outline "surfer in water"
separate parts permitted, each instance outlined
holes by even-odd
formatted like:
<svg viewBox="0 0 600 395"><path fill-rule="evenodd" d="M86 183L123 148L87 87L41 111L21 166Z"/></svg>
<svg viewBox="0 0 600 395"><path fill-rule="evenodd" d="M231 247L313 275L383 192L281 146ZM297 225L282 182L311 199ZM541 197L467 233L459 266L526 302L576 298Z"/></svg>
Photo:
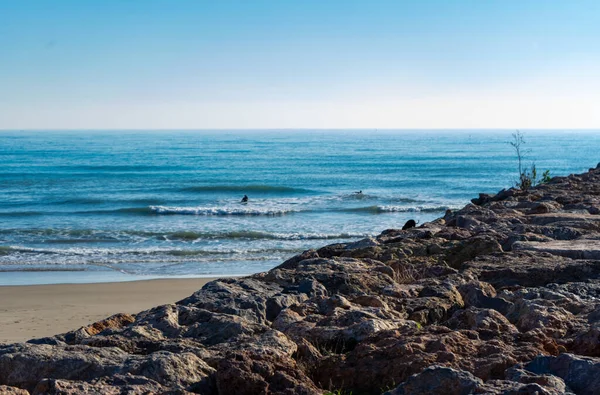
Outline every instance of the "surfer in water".
<svg viewBox="0 0 600 395"><path fill-rule="evenodd" d="M248 201L248 196L246 195L244 195L241 201L241 203L247 203Z"/></svg>

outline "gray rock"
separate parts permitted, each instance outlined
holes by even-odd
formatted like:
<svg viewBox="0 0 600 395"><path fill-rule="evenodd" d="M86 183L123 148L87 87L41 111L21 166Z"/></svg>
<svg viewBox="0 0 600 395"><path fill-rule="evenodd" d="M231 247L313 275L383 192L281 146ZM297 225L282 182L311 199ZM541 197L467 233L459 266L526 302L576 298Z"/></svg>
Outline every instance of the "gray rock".
<svg viewBox="0 0 600 395"><path fill-rule="evenodd" d="M400 385L393 390L387 392L383 395L403 395L432 394L465 395L473 393L483 385L483 381L468 372L440 366L432 366L425 369L420 373L412 376L405 382Z"/></svg>
<svg viewBox="0 0 600 395"><path fill-rule="evenodd" d="M363 239L353 243L351 243L345 246L346 251L347 250L362 249L366 248L375 247L379 245L379 243L375 238L369 237L364 239Z"/></svg>
<svg viewBox="0 0 600 395"><path fill-rule="evenodd" d="M525 365L525 369L536 374L551 374L559 377L564 380L567 386L576 394L591 395L597 394L600 387L600 359L594 358L577 356L572 354L564 353L557 357L547 356L539 356L529 363Z"/></svg>
<svg viewBox="0 0 600 395"><path fill-rule="evenodd" d="M544 242L534 242L530 241L526 242L517 242L512 245L512 250L523 250L548 253L574 259L581 259L600 260L600 241L596 240L587 240L582 240L558 241Z"/></svg>

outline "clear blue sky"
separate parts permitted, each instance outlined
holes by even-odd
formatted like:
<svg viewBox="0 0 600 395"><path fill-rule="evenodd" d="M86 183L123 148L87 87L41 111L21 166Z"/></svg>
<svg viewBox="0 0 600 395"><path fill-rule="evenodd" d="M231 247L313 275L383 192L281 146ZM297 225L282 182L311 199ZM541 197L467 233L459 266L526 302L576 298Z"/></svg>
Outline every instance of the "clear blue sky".
<svg viewBox="0 0 600 395"><path fill-rule="evenodd" d="M95 0L0 0L0 129L55 128L348 128L557 127L600 127L600 1L437 0L423 1L215 1Z"/></svg>

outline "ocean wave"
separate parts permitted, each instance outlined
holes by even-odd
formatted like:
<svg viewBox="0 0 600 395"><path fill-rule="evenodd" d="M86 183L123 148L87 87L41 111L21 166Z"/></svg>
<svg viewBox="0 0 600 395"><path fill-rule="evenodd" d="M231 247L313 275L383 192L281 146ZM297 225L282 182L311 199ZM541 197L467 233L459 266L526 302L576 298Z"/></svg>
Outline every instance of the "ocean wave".
<svg viewBox="0 0 600 395"><path fill-rule="evenodd" d="M13 250L13 248L8 246L0 246L0 256L5 255L6 255L10 254Z"/></svg>
<svg viewBox="0 0 600 395"><path fill-rule="evenodd" d="M189 207L154 205L142 207L130 207L113 209L85 210L71 212L51 211L44 212L32 211L10 212L0 212L0 217L20 217L50 215L60 214L65 215L71 214L78 215L129 215L140 216L163 215L184 215L207 216L280 216L294 213L325 212L355 213L359 212L376 214L380 213L401 212L442 212L448 209L460 208L446 205L413 205L409 206L403 205L374 205L357 207L325 208L309 207L301 208L301 204L290 202L269 207L258 205L246 205L214 207L207 206ZM290 206L298 207L293 210Z"/></svg>
<svg viewBox="0 0 600 395"><path fill-rule="evenodd" d="M76 211L72 214L121 214L144 215L148 215L153 214L152 206L147 206L145 207L133 207L113 209L99 210L92 210Z"/></svg>
<svg viewBox="0 0 600 395"><path fill-rule="evenodd" d="M337 210L343 212L350 212L378 214L384 213L403 212L421 212L428 213L439 212L443 212L452 207L443 205L441 206L409 206L377 205L368 206L351 208L346 208Z"/></svg>
<svg viewBox="0 0 600 395"><path fill-rule="evenodd" d="M100 230L88 229L71 229L49 228L43 229L0 229L0 234L13 235L28 235L36 237L64 236L76 237L79 236L85 237L89 236L93 236L99 234L104 234L105 232ZM131 231L136 233L139 231Z"/></svg>
<svg viewBox="0 0 600 395"><path fill-rule="evenodd" d="M77 198L73 198L61 200L56 201L54 204L58 205L87 204L93 205L100 204L104 204L110 202L108 199L96 198L92 198L81 197Z"/></svg>
<svg viewBox="0 0 600 395"><path fill-rule="evenodd" d="M103 198L88 198L82 197L80 198L73 198L61 200L56 201L54 204L59 205L96 205L100 204L127 203L154 205L162 204L165 200L153 198L141 198L125 199Z"/></svg>
<svg viewBox="0 0 600 395"><path fill-rule="evenodd" d="M184 166L152 165L106 165L72 165L56 166L55 169L64 170L71 173L80 171L107 172L139 172L160 171L164 171L168 170L172 171L181 170L187 170L191 168Z"/></svg>
<svg viewBox="0 0 600 395"><path fill-rule="evenodd" d="M0 267L0 273L19 272L81 272L86 270L83 268L68 268L64 267L60 268L54 267L30 267L32 268L26 267Z"/></svg>
<svg viewBox="0 0 600 395"><path fill-rule="evenodd" d="M43 243L50 244L71 244L104 243L112 243L120 241L116 238L110 238L75 238L53 239L47 239L42 241Z"/></svg>
<svg viewBox="0 0 600 395"><path fill-rule="evenodd" d="M174 240L220 239L236 239L259 240L269 239L274 240L318 240L341 239L353 239L367 236L363 234L341 233L337 234L309 233L274 233L259 231L235 231L211 233L188 231L183 231L181 232L174 232L166 235L163 237Z"/></svg>
<svg viewBox="0 0 600 395"><path fill-rule="evenodd" d="M156 206L149 206L150 210L156 214L165 215L188 215L211 216L279 216L294 212L296 210L284 209L263 208L251 207L236 208L220 207L178 207Z"/></svg>
<svg viewBox="0 0 600 395"><path fill-rule="evenodd" d="M286 208L263 208L255 206L249 207L244 206L240 207L182 207L170 206L152 205L143 207L132 207L112 209L86 210L82 210L70 212L60 211L46 211L42 212L34 211L6 212L0 212L0 217L22 217L63 214L64 215L132 215L137 216L160 215L187 215L210 216L279 216L300 211Z"/></svg>
<svg viewBox="0 0 600 395"><path fill-rule="evenodd" d="M208 185L206 186L196 186L181 188L180 191L187 192L214 193L218 193L222 192L229 193L244 193L248 194L252 193L265 194L272 194L276 193L285 194L299 194L316 193L316 191L302 188L298 188L281 186L259 185L220 185L212 186Z"/></svg>
<svg viewBox="0 0 600 395"><path fill-rule="evenodd" d="M32 248L17 246L11 246L0 249L0 267L29 266L56 267L78 265L97 265L111 268L121 264L136 264L134 265L200 262L212 263L217 262L280 260L303 251L299 248L253 248L213 249L167 248L154 247L135 249L110 249L75 247L64 249L54 249Z"/></svg>
<svg viewBox="0 0 600 395"><path fill-rule="evenodd" d="M20 246L0 246L0 256L4 256L9 255L16 253L25 253L46 254L60 254L62 250L46 250Z"/></svg>
<svg viewBox="0 0 600 395"><path fill-rule="evenodd" d="M40 216L44 214L43 212L35 211L12 211L10 212L0 212L0 217L25 217L36 216Z"/></svg>
<svg viewBox="0 0 600 395"><path fill-rule="evenodd" d="M416 203L425 202L425 201L417 199L411 198L398 198L393 200L397 201L395 202L406 203Z"/></svg>
<svg viewBox="0 0 600 395"><path fill-rule="evenodd" d="M380 194L364 192L361 193L354 192L350 193L340 194L335 195L323 196L324 199L328 201L370 201L387 202L391 204L410 204L414 205L419 204L425 204L429 202L429 201L416 198L401 197L397 197L392 195L388 193L384 194Z"/></svg>
<svg viewBox="0 0 600 395"><path fill-rule="evenodd" d="M318 240L341 239L352 239L366 237L366 234L352 233L304 233L298 232L282 233L263 231L242 230L207 232L203 232L187 230L169 231L111 230L77 229L0 229L0 235L9 235L14 238L27 239L34 239L38 242L49 243L71 243L118 242L124 241L128 242L134 239L151 239L175 241L192 241L202 239L213 240L217 239L266 240ZM4 247L0 247L0 252Z"/></svg>
<svg viewBox="0 0 600 395"><path fill-rule="evenodd" d="M444 212L451 207L443 205L439 206L435 206L417 206L413 207L391 206L380 206L379 209L383 212L424 212L428 213L437 212Z"/></svg>
<svg viewBox="0 0 600 395"><path fill-rule="evenodd" d="M65 215L74 214L79 215L100 214L120 214L143 215L150 215L154 213L150 206L144 207L133 207L113 209L90 210L72 211L73 212L65 211L22 211L0 212L0 217L25 217L49 215Z"/></svg>
<svg viewBox="0 0 600 395"><path fill-rule="evenodd" d="M379 198L376 195L359 192L354 192L347 194L339 195L335 196L339 199L344 200L375 200Z"/></svg>

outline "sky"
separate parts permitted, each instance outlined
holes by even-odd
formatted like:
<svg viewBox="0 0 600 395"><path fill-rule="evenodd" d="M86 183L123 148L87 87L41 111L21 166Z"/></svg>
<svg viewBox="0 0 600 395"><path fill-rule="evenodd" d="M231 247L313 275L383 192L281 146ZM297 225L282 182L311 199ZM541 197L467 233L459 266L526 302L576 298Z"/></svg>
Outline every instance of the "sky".
<svg viewBox="0 0 600 395"><path fill-rule="evenodd" d="M419 1L351 0L255 1L161 0L0 0L0 129L138 129L419 128L600 128L600 2L596 0L425 0Z"/></svg>

